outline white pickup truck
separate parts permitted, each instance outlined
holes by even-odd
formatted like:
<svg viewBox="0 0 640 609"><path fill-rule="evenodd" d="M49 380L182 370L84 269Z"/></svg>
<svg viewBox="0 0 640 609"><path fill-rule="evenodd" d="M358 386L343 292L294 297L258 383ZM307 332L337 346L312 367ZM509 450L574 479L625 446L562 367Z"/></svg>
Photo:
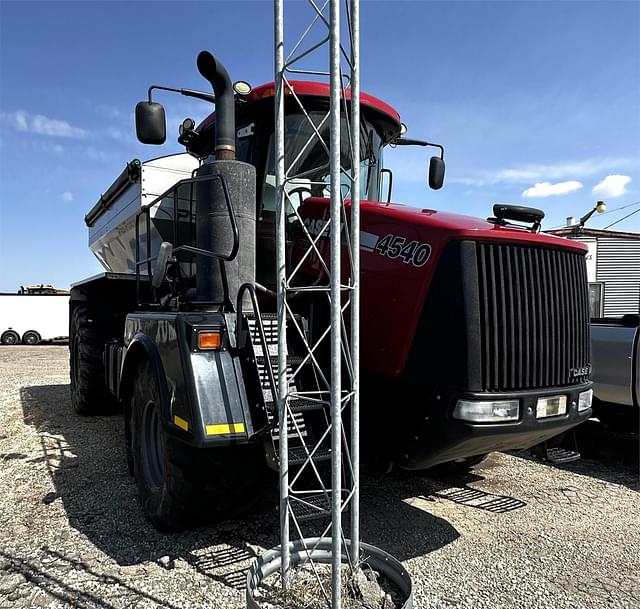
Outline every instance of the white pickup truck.
<svg viewBox="0 0 640 609"><path fill-rule="evenodd" d="M16 293L0 293L0 344L5 345L11 345L20 344L35 345L41 342L56 339L68 338L68 318L69 298L68 294Z"/></svg>
<svg viewBox="0 0 640 609"><path fill-rule="evenodd" d="M593 319L591 326L591 355L594 398L593 405L594 415L603 423L624 431L638 431L638 414L640 410L640 315L634 314L616 318Z"/></svg>

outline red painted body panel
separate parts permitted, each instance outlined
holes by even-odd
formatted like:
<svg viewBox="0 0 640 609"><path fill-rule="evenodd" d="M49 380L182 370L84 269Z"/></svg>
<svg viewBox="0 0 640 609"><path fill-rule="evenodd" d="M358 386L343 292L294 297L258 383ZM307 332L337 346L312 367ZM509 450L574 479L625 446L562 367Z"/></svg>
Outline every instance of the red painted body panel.
<svg viewBox="0 0 640 609"><path fill-rule="evenodd" d="M545 234L535 234L527 230L499 226L481 219L396 204L361 201L361 359L363 372L401 378L433 275L445 246L451 241L465 239L497 242L526 243L534 246L587 252L586 246L578 242ZM390 234L404 237L406 241L430 244L431 256L423 266L417 267L398 258L390 259L366 244L376 243L373 235L379 238ZM303 218L328 218L328 199L310 198L299 208ZM312 256L305 268L306 272L317 275L323 273L318 260ZM319 250L328 260L328 237L319 241Z"/></svg>
<svg viewBox="0 0 640 609"><path fill-rule="evenodd" d="M322 97L328 99L330 95L330 88L328 83L322 83L310 81L289 80L290 88L297 96L311 96ZM400 115L394 108L382 100L372 95L361 92L360 97L361 105L368 106L381 112L387 115L399 124L400 122ZM275 83L271 82L254 88L247 97L248 101L256 101L263 98L275 95ZM351 97L350 89L346 89L345 96L348 101Z"/></svg>
<svg viewBox="0 0 640 609"><path fill-rule="evenodd" d="M291 89L297 96L304 97L320 97L328 100L330 91L328 84L309 81L301 81L293 80L289 82ZM398 133L400 128L400 114L391 106L377 97L361 92L360 98L362 106L369 107L383 114L397 124ZM255 102L265 98L273 97L275 94L275 83L267 83L253 89L246 98L248 102ZM215 123L215 112L209 115L198 125L197 130L199 132ZM346 99L350 99L351 96L349 88L346 91Z"/></svg>

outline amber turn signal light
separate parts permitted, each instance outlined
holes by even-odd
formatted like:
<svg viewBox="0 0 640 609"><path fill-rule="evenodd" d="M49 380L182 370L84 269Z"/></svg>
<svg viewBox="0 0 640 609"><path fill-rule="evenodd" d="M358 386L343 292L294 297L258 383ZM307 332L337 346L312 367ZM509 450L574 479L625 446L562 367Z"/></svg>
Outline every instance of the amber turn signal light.
<svg viewBox="0 0 640 609"><path fill-rule="evenodd" d="M220 332L213 332L208 331L204 332L198 332L198 349L219 349L221 345L222 340Z"/></svg>

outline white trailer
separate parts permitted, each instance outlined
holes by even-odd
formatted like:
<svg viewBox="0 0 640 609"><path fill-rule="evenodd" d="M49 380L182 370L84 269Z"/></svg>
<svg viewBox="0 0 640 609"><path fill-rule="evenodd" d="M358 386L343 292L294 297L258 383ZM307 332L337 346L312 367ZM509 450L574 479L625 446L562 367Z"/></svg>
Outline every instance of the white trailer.
<svg viewBox="0 0 640 609"><path fill-rule="evenodd" d="M24 344L33 345L46 340L68 338L68 311L69 295L0 294L0 342L4 345Z"/></svg>

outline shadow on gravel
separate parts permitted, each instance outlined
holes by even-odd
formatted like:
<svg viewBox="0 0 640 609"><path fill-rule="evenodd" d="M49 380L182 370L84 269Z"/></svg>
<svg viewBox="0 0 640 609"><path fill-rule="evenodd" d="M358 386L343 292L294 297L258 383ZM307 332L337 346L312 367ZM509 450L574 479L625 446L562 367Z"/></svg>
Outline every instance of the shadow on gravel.
<svg viewBox="0 0 640 609"><path fill-rule="evenodd" d="M120 415L81 417L73 412L69 397L69 385L22 387L21 398L25 423L36 428L40 436L42 455L31 462L44 462L55 485L55 496L46 499L62 501L71 527L81 532L99 549L111 557L120 565L135 565L145 561L164 562L183 559L203 574L232 588L244 585L244 571L255 555L254 546L269 548L279 544L279 517L273 500L251 517L176 534L160 534L146 521L138 505L137 489L127 470L123 438L123 421ZM424 479L414 479L363 475L362 493L362 540L388 551L399 559L404 560L432 552L455 540L460 535L447 521L408 504L402 499L426 493Z"/></svg>
<svg viewBox="0 0 640 609"><path fill-rule="evenodd" d="M125 606L136 606L141 602L151 603L159 609L178 609L177 605L172 604L142 590L135 588L122 579L109 574L101 573L81 562L65 556L49 549L41 556L41 560L47 564L46 570L40 565L34 562L16 557L0 550L0 559L6 561L5 569L8 573L22 575L30 586L29 595L37 601L46 602L48 607L52 597L75 609L115 609L122 606L123 599L130 604ZM102 587L99 596L87 591L87 582L94 582L98 584L107 584L112 586L114 603L112 603ZM70 570L83 575L77 583L70 583L65 576ZM34 587L41 593L40 598L33 592ZM30 605L33 607L45 605Z"/></svg>
<svg viewBox="0 0 640 609"><path fill-rule="evenodd" d="M636 433L625 433L613 430L593 418L575 428L575 443L568 432L563 439L563 445L572 449L576 446L581 455L581 460L562 464L544 463L547 465L575 473L592 477L611 483L625 486L631 489L640 491L640 436ZM531 456L530 451L513 451L514 456L540 462Z"/></svg>

